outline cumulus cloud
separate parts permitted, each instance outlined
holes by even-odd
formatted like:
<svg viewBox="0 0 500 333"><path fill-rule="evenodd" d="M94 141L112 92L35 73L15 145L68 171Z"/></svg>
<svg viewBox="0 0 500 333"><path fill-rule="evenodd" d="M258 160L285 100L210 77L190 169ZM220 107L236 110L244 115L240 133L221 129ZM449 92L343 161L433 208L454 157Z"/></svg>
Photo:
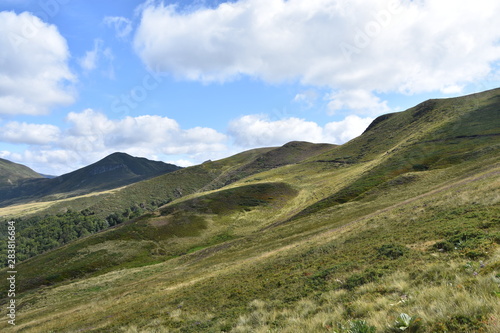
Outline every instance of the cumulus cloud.
<svg viewBox="0 0 500 333"><path fill-rule="evenodd" d="M330 101L328 105L329 112L333 115L337 111L346 109L354 111L358 113L365 114L377 115L392 112L391 108L387 105L387 101L383 101L372 93L368 91L359 89L355 89L351 90L344 90L333 93L329 96Z"/></svg>
<svg viewBox="0 0 500 333"><path fill-rule="evenodd" d="M342 144L359 135L366 129L373 119L371 118L363 118L353 115L346 117L343 121L327 123L323 128L316 123L297 118L291 118L274 121L269 120L268 116L262 115L247 115L234 120L230 123L228 131L230 135L234 140L235 144L242 147L251 147L278 146L294 140L307 141L317 143L331 143Z"/></svg>
<svg viewBox="0 0 500 333"><path fill-rule="evenodd" d="M162 154L164 159L178 158L184 165L188 165L186 158L202 159L206 154L220 153L227 150L226 142L227 136L212 129L199 127L184 129L174 120L166 117L145 115L136 117L128 117L121 119L110 119L102 113L89 109L80 112L70 112L66 118L67 127L61 128L51 125L42 125L12 122L0 128L0 140L9 143L30 145L23 153L9 153L4 151L1 156L22 163L27 163L38 171L46 173L61 174L94 162L116 151L120 151L157 160Z"/></svg>
<svg viewBox="0 0 500 333"><path fill-rule="evenodd" d="M362 118L358 116L354 115L349 115L343 120L336 122L331 122L325 125L324 130L324 135L327 139L327 141L332 143L341 144L346 142L362 134L374 119L372 118Z"/></svg>
<svg viewBox="0 0 500 333"><path fill-rule="evenodd" d="M0 140L11 143L24 144L44 145L58 140L60 135L60 131L58 127L52 125L42 124L33 124L14 122L10 122L0 128Z"/></svg>
<svg viewBox="0 0 500 333"><path fill-rule="evenodd" d="M76 152L60 149L45 149L41 147L38 149L27 149L20 153L8 151L0 151L0 157L8 160L27 165L28 166L37 172L50 175L59 175L74 170L76 166L80 167L82 159L80 155Z"/></svg>
<svg viewBox="0 0 500 333"><path fill-rule="evenodd" d="M276 121L272 121L265 115L247 115L232 121L229 126L229 133L234 139L236 144L243 147L270 146L281 145L287 142L300 139L306 141L318 142L322 139L321 132L321 127L314 122L307 121L297 118L290 118Z"/></svg>
<svg viewBox="0 0 500 333"><path fill-rule="evenodd" d="M71 72L68 66L68 60L70 56L66 41L60 34L55 26L47 24L31 14L26 12L19 14L4 11L0 13L0 47L1 51L0 56L0 114L18 115L23 114L36 115L49 113L51 107L71 104L74 100L74 94L71 88L71 82L75 81L75 77Z"/></svg>
<svg viewBox="0 0 500 333"><path fill-rule="evenodd" d="M149 155L160 152L166 154L197 154L201 149L216 150L223 149L226 136L212 129L199 127L183 130L176 121L167 117L146 115L115 120L108 119L104 114L89 109L79 113L70 113L67 118L70 127L67 132L63 145L74 150L89 152L95 151L114 150L143 152Z"/></svg>
<svg viewBox="0 0 500 333"><path fill-rule="evenodd" d="M331 106L334 110L343 107L351 107L354 102L346 100L349 96L363 91L372 95L367 106L383 112L386 108L383 101L377 101L373 94L395 92L409 94L436 91L444 93L455 93L467 85L483 78L495 71L494 63L500 60L500 22L497 15L500 11L500 2L493 0L464 1L442 0L413 1L401 0L307 0L242 0L221 4L215 8L200 8L186 13L174 5L166 5L150 1L143 7L141 21L134 38L134 48L148 68L170 73L180 78L208 82L223 82L243 76L258 78L268 82L279 82L295 80L308 85L329 87L340 94Z"/></svg>

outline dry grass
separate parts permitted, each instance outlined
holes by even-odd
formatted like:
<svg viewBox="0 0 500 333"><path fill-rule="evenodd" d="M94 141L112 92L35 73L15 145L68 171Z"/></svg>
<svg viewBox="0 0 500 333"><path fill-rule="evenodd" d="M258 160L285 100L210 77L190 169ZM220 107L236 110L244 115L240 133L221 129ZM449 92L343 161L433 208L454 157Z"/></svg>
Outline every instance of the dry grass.
<svg viewBox="0 0 500 333"><path fill-rule="evenodd" d="M62 203L66 203L83 198L90 198L107 194L115 193L121 190L126 187L122 187L106 191L97 192L69 198L65 198L56 200L39 202L32 202L24 204L14 205L9 206L5 207L0 207L0 217L7 218L12 218L26 216L41 212L57 204Z"/></svg>
<svg viewBox="0 0 500 333"><path fill-rule="evenodd" d="M448 321L458 316L483 318L483 332L497 332L500 315L500 303L493 291L498 291L500 280L492 274L473 276L460 272L460 266L453 264L440 267L443 272L455 272L454 280L435 284L416 284L404 270L396 272L378 282L365 285L352 294L343 290L322 294L320 301L308 298L298 301L294 307L278 310L270 303L260 300L254 300L249 305L250 314L240 317L236 325L230 332L327 332L335 328L337 323L344 323L350 318L363 318L376 327L379 332L393 326L394 321L401 312L420 317L425 326L420 332L431 332L435 324ZM349 303L345 301L346 297L350 299Z"/></svg>

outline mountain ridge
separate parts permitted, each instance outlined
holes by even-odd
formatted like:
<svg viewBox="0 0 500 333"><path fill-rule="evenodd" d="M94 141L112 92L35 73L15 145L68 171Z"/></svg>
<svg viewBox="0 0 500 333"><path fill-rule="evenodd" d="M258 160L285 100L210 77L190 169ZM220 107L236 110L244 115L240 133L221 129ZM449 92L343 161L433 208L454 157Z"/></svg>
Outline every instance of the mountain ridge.
<svg viewBox="0 0 500 333"><path fill-rule="evenodd" d="M25 179L16 186L5 187L0 195L0 205L7 205L18 202L39 200L44 197L49 197L44 200L51 200L49 196L64 197L79 195L116 188L160 175L166 173L176 171L182 169L180 167L162 162L149 160L145 158L133 157L125 153L121 153L117 152L109 155L94 163L69 173L53 178L49 178Z"/></svg>
<svg viewBox="0 0 500 333"><path fill-rule="evenodd" d="M12 186L23 180L33 178L42 178L43 176L26 166L21 164L15 163L5 159L0 159L0 186Z"/></svg>

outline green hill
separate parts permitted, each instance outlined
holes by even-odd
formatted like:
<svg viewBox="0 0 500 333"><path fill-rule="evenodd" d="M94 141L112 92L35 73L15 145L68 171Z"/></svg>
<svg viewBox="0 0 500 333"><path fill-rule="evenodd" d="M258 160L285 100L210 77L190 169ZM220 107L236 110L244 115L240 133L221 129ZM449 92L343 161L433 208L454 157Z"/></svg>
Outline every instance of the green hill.
<svg viewBox="0 0 500 333"><path fill-rule="evenodd" d="M453 99L431 100L405 111L377 118L361 136L341 146L313 145L305 143L291 143L283 147L250 151L219 161L209 162L132 185L113 193L103 194L98 200L82 198L56 204L50 209L62 209L64 205L95 210L96 215L123 200L137 204L154 197L168 204L114 227L29 259L17 265L17 301L20 318L14 332L345 332L498 332L500 313L500 135L499 131L500 89ZM8 301L4 293L2 307Z"/></svg>
<svg viewBox="0 0 500 333"><path fill-rule="evenodd" d="M305 142L296 142L290 142L281 147L280 147L264 152L248 163L245 163L231 171L223 174L215 181L210 184L210 186L204 187L204 190L213 189L230 184L236 181L254 174L287 165L295 164L303 161L311 157L316 156L335 147L335 145L327 144L316 144Z"/></svg>
<svg viewBox="0 0 500 333"><path fill-rule="evenodd" d="M16 185L19 181L27 179L38 178L44 178L42 176L31 169L23 165L12 162L4 159L0 159L0 187L5 186L11 186Z"/></svg>

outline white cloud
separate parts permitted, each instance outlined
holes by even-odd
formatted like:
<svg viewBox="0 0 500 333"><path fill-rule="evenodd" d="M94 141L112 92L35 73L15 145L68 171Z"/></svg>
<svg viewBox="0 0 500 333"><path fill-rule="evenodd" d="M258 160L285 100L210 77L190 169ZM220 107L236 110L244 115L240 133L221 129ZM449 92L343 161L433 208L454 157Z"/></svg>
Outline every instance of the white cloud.
<svg viewBox="0 0 500 333"><path fill-rule="evenodd" d="M324 130L324 136L328 138L328 142L332 143L341 144L346 142L362 134L374 119L372 118L362 118L355 115L349 115L344 120L337 122L331 122L325 125Z"/></svg>
<svg viewBox="0 0 500 333"><path fill-rule="evenodd" d="M102 59L108 62L108 69L105 71L103 71L103 74L110 79L114 79L114 69L113 64L114 56L112 50L108 47L104 48L104 42L99 39L94 39L94 46L92 50L86 52L85 56L81 57L78 61L80 65L85 71L89 72L95 70L98 66L99 63Z"/></svg>
<svg viewBox="0 0 500 333"><path fill-rule="evenodd" d="M170 160L176 158L185 165L189 164L187 158L202 162L204 157L219 153L227 150L226 142L227 136L212 129L199 127L187 129L182 129L176 121L166 117L145 115L137 117L128 117L121 119L110 119L105 115L90 109L78 113L72 112L66 117L67 127L62 129L52 125L42 125L12 122L5 125L1 130L0 140L5 142L31 145L21 153L12 153L4 152L0 155L20 163L26 163L39 172L54 174L61 174L92 163L116 151L126 152L134 156L141 156L153 159L157 159L161 156Z"/></svg>
<svg viewBox="0 0 500 333"><path fill-rule="evenodd" d="M297 103L304 105L307 109L312 108L315 104L318 98L318 94L315 90L311 89L300 92L300 93L296 94L296 95L293 100L296 104Z"/></svg>
<svg viewBox="0 0 500 333"><path fill-rule="evenodd" d="M164 161L167 163L176 165L182 167L189 167L195 165L192 161L181 159L179 160L172 160Z"/></svg>
<svg viewBox="0 0 500 333"><path fill-rule="evenodd" d="M20 153L16 153L5 151L0 152L0 157L14 162L23 164L28 166L37 172L44 174L55 175L60 175L72 171L78 167L82 166L81 164L82 158L78 153L71 151L60 149L45 149L41 148L39 149L29 149Z"/></svg>
<svg viewBox="0 0 500 333"><path fill-rule="evenodd" d="M359 114L379 115L393 111L387 104L387 101L381 101L380 98L368 91L359 89L355 89L351 90L344 90L334 93L329 96L330 101L328 107L331 114L333 114L339 110L348 109L354 111Z"/></svg>
<svg viewBox="0 0 500 333"><path fill-rule="evenodd" d="M52 125L40 124L42 125L14 122L10 122L0 128L0 140L11 143L43 145L59 140L60 131L58 127Z"/></svg>
<svg viewBox="0 0 500 333"><path fill-rule="evenodd" d="M297 140L316 142L322 141L322 128L315 123L296 118L291 118L275 121L270 121L266 115L247 115L232 121L229 126L229 133L234 139L236 144L243 147L272 146L281 145L287 142Z"/></svg>
<svg viewBox="0 0 500 333"><path fill-rule="evenodd" d="M195 154L205 150L214 151L225 149L224 142L226 136L212 129L197 127L185 130L180 128L179 124L174 120L166 117L146 115L135 117L129 117L119 120L110 120L103 114L89 109L79 113L70 113L67 118L70 127L64 141L61 145L76 151L86 152L101 151L110 151L141 152L149 156L159 152L169 155L176 154Z"/></svg>
<svg viewBox="0 0 500 333"><path fill-rule="evenodd" d="M68 60L70 56L66 41L60 34L55 26L45 23L38 18L27 12L16 14L12 12L0 12L0 47L1 51L0 56L0 114L8 114L13 115L26 114L35 115L48 113L51 107L71 104L74 100L74 94L70 85L75 79L68 66Z"/></svg>
<svg viewBox="0 0 500 333"><path fill-rule="evenodd" d="M242 0L220 4L217 8L201 8L185 13L173 5L165 5L150 1L143 7L141 21L134 38L134 48L147 67L163 72L167 72L181 78L206 82L222 82L235 79L243 75L257 78L270 82L298 80L303 84L328 87L346 94L362 91L372 94L370 103L379 112L385 109L384 101L376 101L375 93L398 92L408 94L436 91L453 94L466 85L482 79L494 71L493 62L500 60L500 21L498 17L500 2L493 0L464 1L442 0L411 1L403 0L288 0ZM353 106L353 101L342 101L332 103L333 109Z"/></svg>
<svg viewBox="0 0 500 333"><path fill-rule="evenodd" d="M104 23L110 27L113 27L115 31L116 36L121 39L125 39L129 36L132 31L132 23L129 19L122 17L111 17L109 16L104 18Z"/></svg>
<svg viewBox="0 0 500 333"><path fill-rule="evenodd" d="M87 51L85 55L85 56L80 59L79 60L80 66L84 69L88 71L94 70L97 66L98 57L103 44L103 40L96 39L94 42L94 47L91 51Z"/></svg>
<svg viewBox="0 0 500 333"><path fill-rule="evenodd" d="M342 144L359 135L366 129L373 119L371 118L363 118L353 115L347 117L343 120L338 122L331 122L322 127L316 123L297 118L291 118L274 121L269 120L267 116L263 115L249 115L238 118L230 123L228 132L238 146L249 148L250 147L279 146L291 141L307 141L317 143L331 143Z"/></svg>

